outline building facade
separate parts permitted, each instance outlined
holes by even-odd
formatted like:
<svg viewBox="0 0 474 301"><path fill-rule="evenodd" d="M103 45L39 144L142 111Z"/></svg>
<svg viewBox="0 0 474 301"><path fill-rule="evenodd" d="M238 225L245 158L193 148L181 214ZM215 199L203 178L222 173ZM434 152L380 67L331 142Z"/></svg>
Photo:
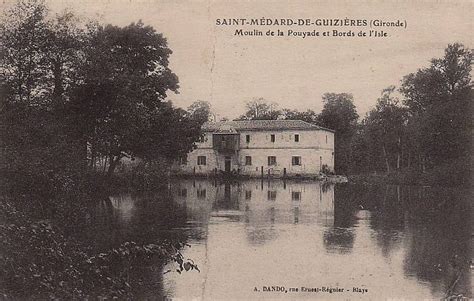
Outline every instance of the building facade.
<svg viewBox="0 0 474 301"><path fill-rule="evenodd" d="M309 123L298 120L251 120L249 121L230 121L210 123L205 123L202 128L204 133L201 140L196 144L196 148L180 161L176 168L176 172L186 174L209 175L221 172L229 172L253 177L264 176L282 177L299 175L303 176L318 175L322 170L334 170L334 131Z"/></svg>

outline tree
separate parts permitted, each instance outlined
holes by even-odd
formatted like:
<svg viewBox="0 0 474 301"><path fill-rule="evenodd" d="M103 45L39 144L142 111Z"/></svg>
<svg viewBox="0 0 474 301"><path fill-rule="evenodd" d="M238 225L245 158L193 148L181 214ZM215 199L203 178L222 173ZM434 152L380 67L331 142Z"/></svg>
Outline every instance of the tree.
<svg viewBox="0 0 474 301"><path fill-rule="evenodd" d="M103 26L93 22L84 25L69 11L52 18L48 16L48 9L41 0L20 0L7 14L6 18L0 25L1 37L0 76L2 80L0 84L0 121L2 158L1 171L26 179L23 173L36 173L38 179L51 179L51 174L61 175L67 170L77 174L86 174L87 163L92 169L99 158L105 159L110 176L122 157L140 155L151 160L160 156L171 160L192 148L194 141L198 139L199 122L191 120L184 110L175 109L170 103L164 102L168 91L178 91L178 78L168 67L170 52L165 38L151 27L139 22L122 28L110 25ZM163 133L169 133L174 140L164 141ZM159 137L162 143L152 140L146 137ZM152 146L161 152L152 154L150 150ZM148 141L150 149L142 142ZM180 132L180 137L171 134Z"/></svg>
<svg viewBox="0 0 474 301"><path fill-rule="evenodd" d="M400 106L398 98L391 96L395 90L395 86L390 86L382 91L382 95L377 101L376 107L370 111L364 122L366 129L366 133L369 137L370 147L374 148L373 153L378 154L383 160L387 174L391 171L391 162L395 161L396 170L399 170L401 166L402 154L402 139L404 139L404 132L407 120L407 116L406 109Z"/></svg>
<svg viewBox="0 0 474 301"><path fill-rule="evenodd" d="M351 94L343 93L327 93L323 95L324 107L318 118L318 123L325 127L335 130L335 170L340 173L346 173L349 171L349 167L351 160L351 142L356 130L358 115L353 101L353 97Z"/></svg>
<svg viewBox="0 0 474 301"><path fill-rule="evenodd" d="M211 104L206 101L198 100L194 102L187 108L187 111L189 118L196 121L201 125L205 122L209 121L212 116L211 108Z"/></svg>
<svg viewBox="0 0 474 301"><path fill-rule="evenodd" d="M54 102L54 105L60 105L70 99L70 90L77 84L80 79L78 78L80 68L84 62L83 59L84 50L89 38L95 30L94 23L82 25L79 19L71 12L65 11L60 14L56 15L52 22L50 22L49 27L47 41L47 57L49 69L47 73L48 78L53 82L49 84L49 93Z"/></svg>
<svg viewBox="0 0 474 301"><path fill-rule="evenodd" d="M246 103L246 108L247 110L245 114L239 117L239 120L276 120L281 115L281 111L278 108L278 104L274 102L268 102L262 98L258 98L250 101Z"/></svg>
<svg viewBox="0 0 474 301"><path fill-rule="evenodd" d="M48 68L47 59L47 44L49 32L48 28L49 26L46 20L47 13L47 9L43 2L39 1L21 1L14 5L6 14L5 21L0 24L1 38L1 75L2 83L8 91L8 101L30 105L40 105L44 99L43 94L45 89L46 75L44 71Z"/></svg>
<svg viewBox="0 0 474 301"><path fill-rule="evenodd" d="M72 15L65 19L64 15L48 18L48 10L42 1L29 0L31 1L20 1L7 12L4 20L0 25L0 42L2 55L0 55L0 73L2 94L0 101L0 141L2 152L2 163L1 170L6 179L26 188L31 187L31 183L36 183L34 187L45 191L54 186L59 186L65 183L65 179L76 177L78 152L76 141L68 135L68 121L62 113L62 105L67 101L72 71L73 66L80 65L77 61L73 63L72 58L78 58L80 45L79 30L71 25Z"/></svg>
<svg viewBox="0 0 474 301"><path fill-rule="evenodd" d="M141 139L153 128L154 116L159 113L163 106L162 102L165 98L168 90L177 91L178 87L178 78L168 67L168 59L171 51L167 46L166 39L151 27L139 22L122 28L110 25L104 26L99 26L86 49L86 61L81 71L82 81L77 86L73 100L70 107L72 116L76 116L85 140L89 142L93 158L97 156L104 156L108 163L108 174L111 175L121 158L125 156L135 156Z"/></svg>
<svg viewBox="0 0 474 301"><path fill-rule="evenodd" d="M379 161L379 157L378 153L374 153L374 150L372 138L369 134L367 120L367 116L359 123L358 123L356 132L352 139L351 150L352 156L351 161L350 172L356 174L361 173L365 173L377 170L380 164Z"/></svg>
<svg viewBox="0 0 474 301"><path fill-rule="evenodd" d="M446 47L444 58L432 59L430 67L420 69L415 73L405 76L402 81L401 91L404 96L404 102L408 108L410 116L410 136L419 138L414 142L420 144L417 155L421 164L422 168L438 166L447 162L458 160L469 161L471 151L470 146L472 127L472 84L471 80L472 60L473 55L471 50L460 44L453 44ZM413 143L409 149L415 149Z"/></svg>
<svg viewBox="0 0 474 301"><path fill-rule="evenodd" d="M66 99L68 95L64 94L74 81L78 70L78 66L81 66L82 48L86 36L84 29L80 27L78 19L70 12L66 11L52 18L48 16L48 10L43 1L37 0L20 1L7 12L5 20L0 26L0 30L2 34L2 41L1 72L4 82L10 89L10 101L23 102L29 106L39 106L50 109L52 105L56 105Z"/></svg>
<svg viewBox="0 0 474 301"><path fill-rule="evenodd" d="M297 110L286 109L282 109L282 118L288 120L300 120L305 121L311 123L316 123L318 118L318 116L314 111L309 109L305 111L301 112Z"/></svg>
<svg viewBox="0 0 474 301"><path fill-rule="evenodd" d="M201 122L188 118L188 112L179 108L174 108L171 102L163 102L159 110L153 111L149 116L149 122L150 128L145 128L139 137L141 137L136 143L134 153L139 157L148 161L158 160L167 162L171 162L186 155L190 151L194 148L194 144L199 138L201 134Z"/></svg>

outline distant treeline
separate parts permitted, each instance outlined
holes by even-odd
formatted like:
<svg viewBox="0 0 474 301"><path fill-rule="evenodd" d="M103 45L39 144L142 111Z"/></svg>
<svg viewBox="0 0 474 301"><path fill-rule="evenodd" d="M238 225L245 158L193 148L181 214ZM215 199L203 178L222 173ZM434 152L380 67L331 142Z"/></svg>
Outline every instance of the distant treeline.
<svg viewBox="0 0 474 301"><path fill-rule="evenodd" d="M431 64L403 77L400 87L391 86L383 90L373 109L360 120L351 94L343 93L325 93L322 98L324 105L323 110L318 114L311 110L303 111L284 109L279 109L277 104L260 99L255 99L247 103L247 111L239 120L260 119L298 119L313 123L335 130L335 169L338 174L365 174L380 173L401 175L392 179L410 180L414 183L421 178L424 182L457 185L469 183L471 166L472 108L472 84L471 79L472 51L460 44L447 45L444 57L431 60Z"/></svg>

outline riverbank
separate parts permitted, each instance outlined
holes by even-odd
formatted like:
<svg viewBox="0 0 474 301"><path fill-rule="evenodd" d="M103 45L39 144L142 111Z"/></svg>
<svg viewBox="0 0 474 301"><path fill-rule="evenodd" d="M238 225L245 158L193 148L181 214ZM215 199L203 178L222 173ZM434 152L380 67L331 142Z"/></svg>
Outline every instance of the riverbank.
<svg viewBox="0 0 474 301"><path fill-rule="evenodd" d="M347 177L349 183L368 185L384 184L403 185L435 186L452 187L467 187L472 185L472 177L469 170L464 166L460 167L452 166L443 166L425 172L421 172L409 170L387 173L373 173L349 175Z"/></svg>
<svg viewBox="0 0 474 301"><path fill-rule="evenodd" d="M2 243L0 250L0 300L29 299L33 296L39 299L131 299L137 291L149 288L151 284L141 281L142 274L152 273L152 266L162 266L173 261L178 272L198 268L193 262L185 259L181 253L185 245L179 240L150 239L146 241L136 241L132 238L117 242L113 247L107 248L99 247L80 235L84 236L94 219L94 209L98 204L79 204L79 200L69 209L50 207L58 214L68 213L67 218L61 218L62 222L52 214L37 214L23 208L23 201L0 195L0 239ZM113 210L109 198L103 203L107 210ZM157 291L160 284L155 284ZM66 212L59 213L60 209Z"/></svg>
<svg viewBox="0 0 474 301"><path fill-rule="evenodd" d="M183 174L174 174L170 176L170 178L185 179L194 179L192 178L201 179L206 179L229 180L233 181L234 180L262 179L267 180L272 179L281 180L310 181L308 180L317 181L323 181L333 183L343 183L348 182L347 177L342 175L327 175L323 174L313 175L290 175L283 177L279 176L267 175L256 177L254 177L236 174L228 174L220 173L222 174L210 175L203 175L197 174L193 175Z"/></svg>

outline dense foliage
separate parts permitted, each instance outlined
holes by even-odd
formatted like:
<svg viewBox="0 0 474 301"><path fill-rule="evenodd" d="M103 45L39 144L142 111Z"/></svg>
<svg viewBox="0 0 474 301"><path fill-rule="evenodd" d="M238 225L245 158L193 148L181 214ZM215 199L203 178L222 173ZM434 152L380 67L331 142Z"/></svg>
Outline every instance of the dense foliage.
<svg viewBox="0 0 474 301"><path fill-rule="evenodd" d="M335 170L339 173L347 174L349 169L352 157L352 153L351 144L357 122L358 116L353 100L353 96L351 94L343 93L339 94L333 93L325 93L323 97L324 106L322 111L318 117L319 124L336 131L335 134Z"/></svg>
<svg viewBox="0 0 474 301"><path fill-rule="evenodd" d="M159 241L145 244L128 241L103 252L96 252L87 244L67 237L63 230L49 220L34 220L17 208L15 203L1 197L0 202L0 238L2 242L0 249L0 295L7 300L16 299L29 299L33 296L37 299L59 299L63 300L78 299L116 298L125 299L133 298L134 292L141 289L144 284L141 280L144 273L148 272L153 265L162 266L170 261L175 263L177 272L193 270L200 270L193 262L184 258L180 251L184 247L183 243L175 241Z"/></svg>
<svg viewBox="0 0 474 301"><path fill-rule="evenodd" d="M56 186L66 185L67 181L77 181L99 171L110 178L123 157L139 157L147 162L158 160L168 164L187 153L199 137L201 120L195 122L185 110L174 108L170 102L165 100L168 91L178 91L178 78L168 67L170 50L164 37L152 28L140 22L121 27L94 22L82 23L70 11L51 17L46 6L40 1L21 1L8 12L0 25L1 37L0 141L2 153L0 168L2 175L17 187L42 187L46 190Z"/></svg>
<svg viewBox="0 0 474 301"><path fill-rule="evenodd" d="M433 59L430 65L404 77L399 91L403 97L401 101L393 95L396 87L390 87L384 90L374 109L370 111L361 123L353 146L357 157L352 172L356 173L365 172L408 173L417 175L428 183L445 183L451 185L468 184L470 179L472 118L472 84L471 79L472 51L459 44L454 44L447 47L443 58Z"/></svg>
<svg viewBox="0 0 474 301"><path fill-rule="evenodd" d="M191 119L188 112L174 107L171 102L165 101L168 91L178 91L178 78L168 67L171 52L164 37L152 28L140 22L121 27L100 24L94 21L84 23L68 11L53 17L42 0L19 0L2 18L0 24L0 189L3 193L0 197L0 296L7 299L65 299L130 298L140 286L130 274L144 272L139 268L157 261L163 264L169 261L177 262L179 272L198 268L191 262L185 261L179 251L183 247L183 243L159 241L143 244L127 241L111 249L96 253L86 244L65 234L65 224L73 225L84 223L88 208L93 206L117 180L115 173L124 158L140 158L135 175L127 174L128 178L144 183L150 176L161 177L172 162L192 149L200 134L200 123ZM156 173L158 163L160 174Z"/></svg>

